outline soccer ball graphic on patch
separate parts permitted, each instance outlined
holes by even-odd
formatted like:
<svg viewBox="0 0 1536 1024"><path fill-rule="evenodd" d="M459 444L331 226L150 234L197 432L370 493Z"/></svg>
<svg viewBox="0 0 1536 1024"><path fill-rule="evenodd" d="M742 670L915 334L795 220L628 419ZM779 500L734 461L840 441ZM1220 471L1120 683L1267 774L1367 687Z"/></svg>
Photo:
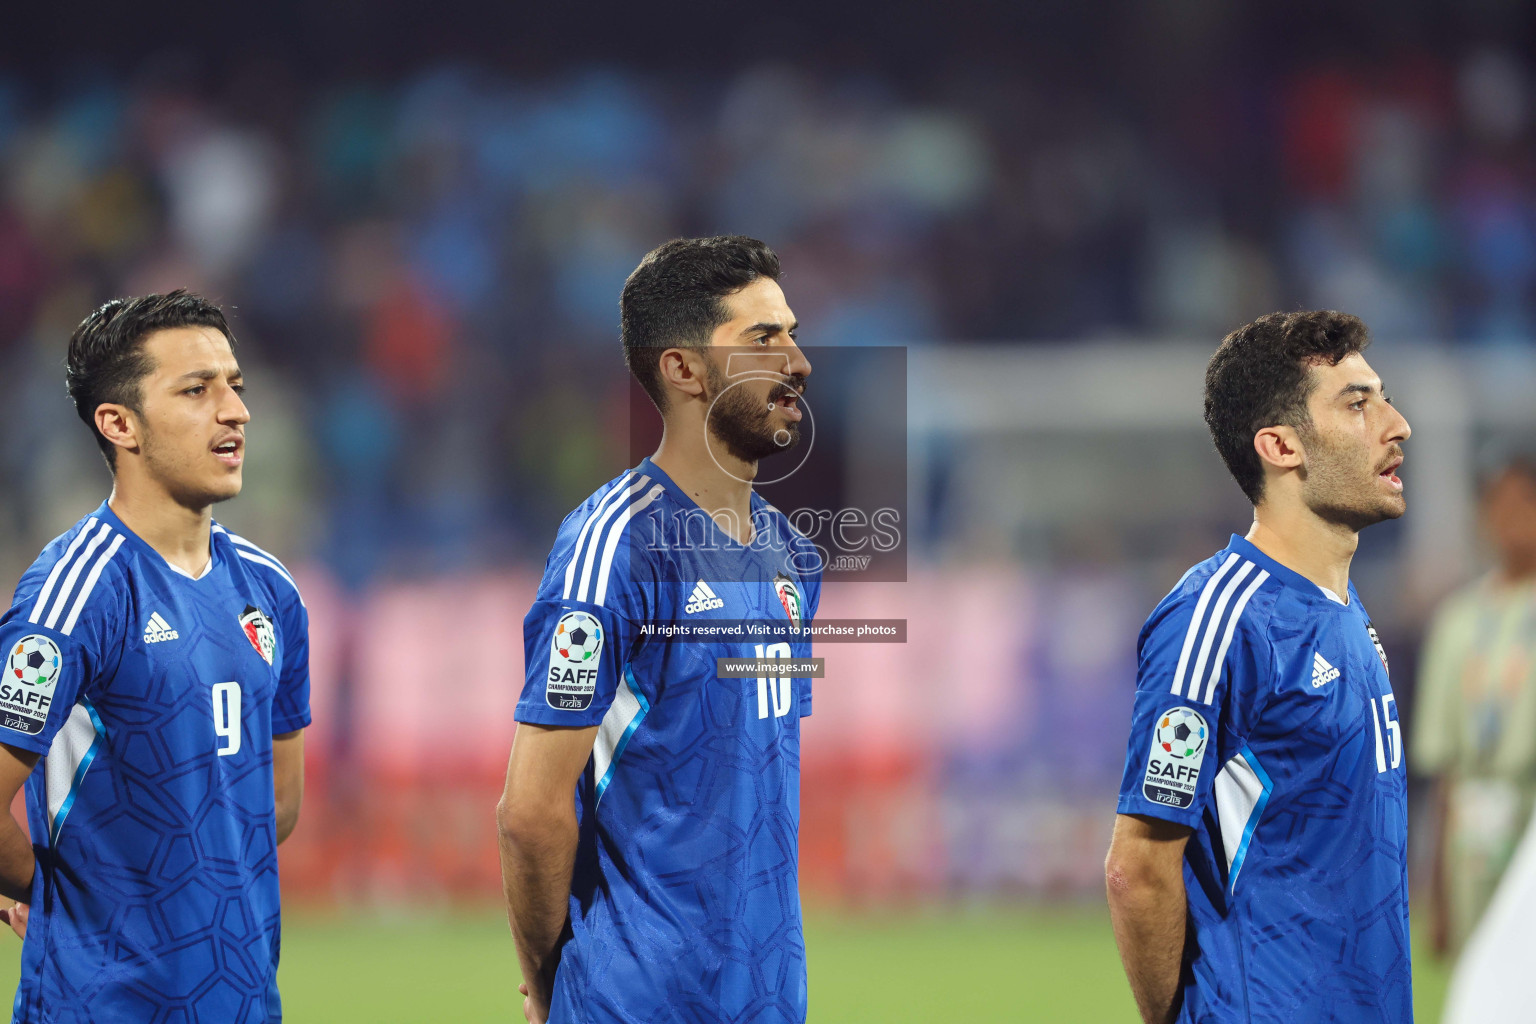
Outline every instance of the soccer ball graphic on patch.
<svg viewBox="0 0 1536 1024"><path fill-rule="evenodd" d="M16 643L10 651L8 665L11 675L27 685L38 687L51 685L57 679L61 664L60 650L50 638L40 635L29 635Z"/></svg>
<svg viewBox="0 0 1536 1024"><path fill-rule="evenodd" d="M554 652L569 664L583 665L593 663L601 649L603 639L602 628L594 617L584 612L573 611L567 613L560 618L555 631L552 644Z"/></svg>
<svg viewBox="0 0 1536 1024"><path fill-rule="evenodd" d="M1175 758L1182 759L1197 758L1204 750L1207 740L1207 728L1203 719L1191 709L1180 707L1165 712L1158 720L1155 732L1155 742L1165 752Z"/></svg>

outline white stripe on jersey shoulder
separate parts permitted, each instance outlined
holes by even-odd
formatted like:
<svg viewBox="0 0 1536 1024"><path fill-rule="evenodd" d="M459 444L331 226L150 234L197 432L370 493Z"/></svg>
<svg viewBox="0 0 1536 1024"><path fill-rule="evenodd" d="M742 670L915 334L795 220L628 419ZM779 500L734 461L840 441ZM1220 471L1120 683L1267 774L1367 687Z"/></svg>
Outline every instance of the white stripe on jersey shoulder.
<svg viewBox="0 0 1536 1024"><path fill-rule="evenodd" d="M635 474L631 472L621 477L597 503L584 521L568 560L563 597L567 599L572 597L576 568L580 561L582 552L594 525L612 502L622 498L628 486L635 478Z"/></svg>
<svg viewBox="0 0 1536 1024"><path fill-rule="evenodd" d="M59 628L66 636L70 634L107 564L113 557L126 539L123 534L118 534L111 541L106 549L93 564L83 583L66 619Z"/></svg>
<svg viewBox="0 0 1536 1024"><path fill-rule="evenodd" d="M656 484L641 497L632 502L617 518L608 530L606 543L602 552L600 570L598 575L593 603L602 606L605 602L614 556L626 527L636 514L660 498L665 489L662 484ZM585 584L585 572L582 583Z"/></svg>
<svg viewBox="0 0 1536 1024"><path fill-rule="evenodd" d="M110 524L92 517L51 572L29 616L29 621L70 634L105 568L125 541L125 534L115 532Z"/></svg>
<svg viewBox="0 0 1536 1024"><path fill-rule="evenodd" d="M1254 593L1271 575L1235 552L1230 554L1204 584L1186 633L1170 691L1173 696L1185 696L1192 701L1201 701L1214 703L1215 689L1236 625ZM1223 632L1213 660L1211 653L1218 632ZM1190 660L1193 653L1196 657L1191 667ZM1185 691L1186 677L1189 684Z"/></svg>
<svg viewBox="0 0 1536 1024"><path fill-rule="evenodd" d="M1212 594L1223 577L1240 558L1236 553L1232 553L1222 564L1206 583L1197 602L1192 619L1188 628L1174 676L1171 692L1174 696L1182 696L1184 675L1188 664L1190 654L1201 627L1206 610Z"/></svg>
<svg viewBox="0 0 1536 1024"><path fill-rule="evenodd" d="M1189 676L1190 683L1188 693L1190 699L1199 700L1214 640L1222 622L1227 607L1246 579L1255 569L1254 563L1244 560L1236 566L1233 572L1222 587L1219 595L1208 616L1208 625L1204 631L1199 653Z"/></svg>
<svg viewBox="0 0 1536 1024"><path fill-rule="evenodd" d="M626 484L611 495L615 500L610 501L605 497L600 513L596 509L589 523L591 530L587 531L585 525L583 532L588 534L585 547L573 555L573 562L579 556L582 570L575 581L574 588L567 596L579 601L592 601L595 589L592 585L597 574L601 574L608 560L603 556L613 548L605 548L604 542L617 521L621 533L623 523L628 521L628 513L619 514L630 507L633 499L653 482L644 474L636 474L629 478ZM652 493L659 494L662 485L657 484L651 488Z"/></svg>
<svg viewBox="0 0 1536 1024"><path fill-rule="evenodd" d="M1218 679L1238 621L1253 594L1269 577L1267 570L1260 570L1242 592L1228 620L1221 644L1213 661L1211 671L1208 678L1203 703L1213 704Z"/></svg>
<svg viewBox="0 0 1536 1024"><path fill-rule="evenodd" d="M97 526L102 525L110 532L110 527L99 523L95 517L90 517L72 540L61 557L55 562L40 591L29 616L29 622L36 624L40 622L45 608L60 578L70 566L80 548L95 532Z"/></svg>
<svg viewBox="0 0 1536 1024"><path fill-rule="evenodd" d="M212 528L213 532L225 535L235 546L236 553L245 560L271 569L292 587L299 599L301 606L305 604L301 591L293 577L275 556L241 536L236 534L219 524L214 524Z"/></svg>

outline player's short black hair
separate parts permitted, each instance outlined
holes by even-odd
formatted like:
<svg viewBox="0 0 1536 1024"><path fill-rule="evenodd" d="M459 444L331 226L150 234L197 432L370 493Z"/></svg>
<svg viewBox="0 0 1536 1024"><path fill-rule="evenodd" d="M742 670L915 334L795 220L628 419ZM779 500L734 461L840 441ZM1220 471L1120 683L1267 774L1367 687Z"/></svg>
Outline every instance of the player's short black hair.
<svg viewBox="0 0 1536 1024"><path fill-rule="evenodd" d="M1330 310L1269 314L1239 328L1225 338L1209 362L1205 375L1204 416L1219 454L1249 500L1257 505L1263 497L1263 467L1253 441L1259 429L1283 424L1304 431L1312 425L1306 404L1315 384L1310 368L1319 363L1336 365L1349 354L1361 352L1370 343L1367 328L1358 317Z"/></svg>
<svg viewBox="0 0 1536 1024"><path fill-rule="evenodd" d="M730 319L722 299L761 278L779 279L780 259L764 242L743 235L672 239L647 253L626 281L620 298L621 336L627 366L657 407L664 410L666 401L656 359L666 347L705 347L714 329Z"/></svg>
<svg viewBox="0 0 1536 1024"><path fill-rule="evenodd" d="M168 293L110 300L85 318L76 329L69 340L66 370L66 385L79 417L90 429L109 467L115 468L116 448L97 429L93 415L101 404L120 404L141 413L142 380L154 368L150 359L143 351L142 342L155 331L183 327L210 327L219 330L234 346L234 340L221 309L205 298L180 288Z"/></svg>

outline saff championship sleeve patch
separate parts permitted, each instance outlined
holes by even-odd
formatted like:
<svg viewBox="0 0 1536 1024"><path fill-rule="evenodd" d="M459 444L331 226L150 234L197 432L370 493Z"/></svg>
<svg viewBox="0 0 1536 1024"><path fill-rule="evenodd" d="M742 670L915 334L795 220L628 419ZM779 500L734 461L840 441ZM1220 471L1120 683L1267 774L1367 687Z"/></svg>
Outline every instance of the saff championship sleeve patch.
<svg viewBox="0 0 1536 1024"><path fill-rule="evenodd" d="M1150 753L1143 784L1143 793L1148 801L1182 809L1192 806L1197 789L1203 758L1210 737L1206 720L1197 711L1185 706L1179 706L1168 710L1159 715L1153 727Z"/></svg>
<svg viewBox="0 0 1536 1024"><path fill-rule="evenodd" d="M0 680L0 726L29 735L36 735L42 731L46 723L56 685L62 669L62 656L56 643L48 636L33 634L20 639L9 650L4 678Z"/></svg>
<svg viewBox="0 0 1536 1024"><path fill-rule="evenodd" d="M591 705L597 686L599 657L604 641L603 629L595 617L580 611L570 611L561 616L552 637L546 685L546 704L557 710L584 711Z"/></svg>

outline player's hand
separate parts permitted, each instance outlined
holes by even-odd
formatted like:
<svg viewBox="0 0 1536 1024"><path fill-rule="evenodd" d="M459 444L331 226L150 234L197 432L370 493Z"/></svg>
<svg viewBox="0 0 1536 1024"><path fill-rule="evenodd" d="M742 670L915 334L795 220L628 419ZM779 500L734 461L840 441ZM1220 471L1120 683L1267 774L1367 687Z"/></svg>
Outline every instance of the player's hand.
<svg viewBox="0 0 1536 1024"><path fill-rule="evenodd" d="M526 1019L532 1024L546 1024L547 1017L549 1009L547 1005L541 1005L541 1001L536 1001L530 993L526 983L520 983L518 987L519 993L525 996L523 1011Z"/></svg>
<svg viewBox="0 0 1536 1024"><path fill-rule="evenodd" d="M29 908L27 904L18 902L9 908L0 909L0 920L9 925L19 937L24 939L28 920Z"/></svg>

